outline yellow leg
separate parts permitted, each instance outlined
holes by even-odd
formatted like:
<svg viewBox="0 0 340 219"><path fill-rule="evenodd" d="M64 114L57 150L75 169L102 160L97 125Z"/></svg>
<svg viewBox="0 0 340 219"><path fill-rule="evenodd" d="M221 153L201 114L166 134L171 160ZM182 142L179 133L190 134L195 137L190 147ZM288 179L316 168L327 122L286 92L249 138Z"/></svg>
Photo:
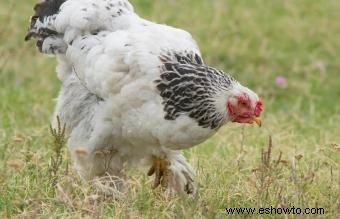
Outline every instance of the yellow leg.
<svg viewBox="0 0 340 219"><path fill-rule="evenodd" d="M158 158L159 157L154 157L153 160L153 164L152 166L148 172L148 176L153 176L151 175L155 174L155 178L154 185L151 187L154 189L158 187L160 185L165 188L166 188L168 184L168 180L171 175L171 171L167 167L171 164L166 159Z"/></svg>

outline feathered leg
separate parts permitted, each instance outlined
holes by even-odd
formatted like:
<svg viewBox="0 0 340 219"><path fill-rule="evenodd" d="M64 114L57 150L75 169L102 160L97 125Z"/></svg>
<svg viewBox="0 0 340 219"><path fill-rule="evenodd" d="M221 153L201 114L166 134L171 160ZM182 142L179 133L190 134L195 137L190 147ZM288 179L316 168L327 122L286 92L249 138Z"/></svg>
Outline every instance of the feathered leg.
<svg viewBox="0 0 340 219"><path fill-rule="evenodd" d="M122 192L124 189L124 161L119 153L118 153L111 144L110 130L96 138L93 137L99 135L94 133L96 122L96 118L103 101L95 95L90 93L80 82L75 76L69 76L64 82L58 98L54 117L58 116L62 124L66 124L66 134L68 141L67 143L71 152L72 157L75 163L75 167L80 176L87 180L94 180L95 184L99 189L107 194L115 194L115 192ZM59 69L69 69L67 67ZM100 126L105 126L101 122Z"/></svg>
<svg viewBox="0 0 340 219"><path fill-rule="evenodd" d="M152 165L148 173L149 176L155 175L155 179L154 183L153 188L160 186L167 191L171 193L181 193L192 194L196 192L196 187L194 181L195 173L193 169L180 151L168 151L163 154L165 155L160 155L152 156Z"/></svg>
<svg viewBox="0 0 340 219"><path fill-rule="evenodd" d="M97 188L102 192L108 195L116 195L120 193L124 193L125 189L125 181L126 177L125 173L124 162L120 155L119 155L115 149L111 148L104 149L88 153L87 149L80 148L73 150L73 157L75 161L75 166L79 175L83 178L87 180L92 180Z"/></svg>

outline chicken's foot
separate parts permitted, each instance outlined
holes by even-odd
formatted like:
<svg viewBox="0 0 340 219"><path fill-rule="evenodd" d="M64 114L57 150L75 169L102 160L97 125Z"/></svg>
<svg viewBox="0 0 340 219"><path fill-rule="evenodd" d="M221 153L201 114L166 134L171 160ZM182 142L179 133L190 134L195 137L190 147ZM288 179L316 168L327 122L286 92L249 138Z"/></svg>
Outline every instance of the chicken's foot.
<svg viewBox="0 0 340 219"><path fill-rule="evenodd" d="M154 183L152 187L154 189L161 185L162 188L167 188L168 186L169 181L173 174L171 170L168 168L170 164L171 163L167 160L162 158L157 157L153 157L153 164L151 168L150 168L148 172L148 176L153 176L151 175L155 174L155 179Z"/></svg>

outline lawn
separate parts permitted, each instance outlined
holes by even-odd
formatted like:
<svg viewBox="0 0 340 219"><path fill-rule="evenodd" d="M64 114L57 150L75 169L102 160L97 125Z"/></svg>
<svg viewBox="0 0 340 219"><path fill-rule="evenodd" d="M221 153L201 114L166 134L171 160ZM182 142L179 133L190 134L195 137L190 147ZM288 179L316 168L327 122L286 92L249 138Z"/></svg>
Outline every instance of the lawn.
<svg viewBox="0 0 340 219"><path fill-rule="evenodd" d="M270 207L323 208L325 212L319 218L340 218L340 21L340 0L317 1L313 0L258 0L248 1L226 0L177 0L133 0L136 11L145 18L185 29L193 35L199 44L206 62L210 65L223 69L254 90L262 97L264 103L263 128L231 124L227 125L216 135L204 143L186 151L185 155L197 171L198 193L192 197L168 197L158 190L151 190L152 179L147 177L145 168L129 170L129 184L128 195L121 197L105 196L96 190L91 183L82 181L73 170L72 162L66 148L62 150L63 159L56 178L57 184L56 189L51 181L51 157L55 157L53 146L53 137L50 133L49 126L60 84L54 72L56 64L54 58L43 56L37 52L33 43L24 43L24 37L35 0L0 0L0 218L183 218L229 218L225 208L239 207L264 208ZM299 215L256 215L265 218L295 218ZM275 81L280 75L286 80L283 85ZM238 217L255 216L245 214Z"/></svg>

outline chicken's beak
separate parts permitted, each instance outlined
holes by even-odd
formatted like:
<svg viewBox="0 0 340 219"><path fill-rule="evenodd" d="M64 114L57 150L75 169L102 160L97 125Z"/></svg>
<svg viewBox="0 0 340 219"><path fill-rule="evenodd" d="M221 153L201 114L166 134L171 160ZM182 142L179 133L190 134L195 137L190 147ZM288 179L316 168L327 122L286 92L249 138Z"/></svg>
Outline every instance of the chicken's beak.
<svg viewBox="0 0 340 219"><path fill-rule="evenodd" d="M260 127L262 126L262 122L261 118L257 117L254 117L253 121Z"/></svg>

